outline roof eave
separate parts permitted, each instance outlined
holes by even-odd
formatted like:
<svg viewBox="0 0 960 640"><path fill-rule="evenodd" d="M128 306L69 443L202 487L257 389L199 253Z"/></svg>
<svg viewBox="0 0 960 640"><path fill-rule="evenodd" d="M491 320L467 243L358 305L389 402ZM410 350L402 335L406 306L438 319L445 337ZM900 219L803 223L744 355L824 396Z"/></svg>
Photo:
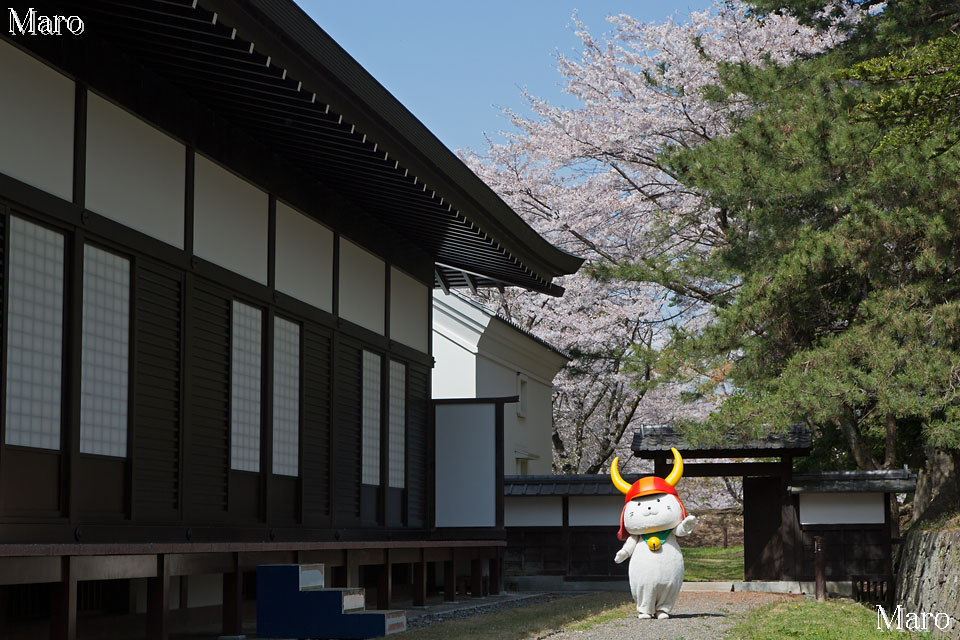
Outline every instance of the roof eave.
<svg viewBox="0 0 960 640"><path fill-rule="evenodd" d="M352 122L377 141L424 182L456 204L459 210L511 254L542 278L546 284L537 290L552 296L562 295L564 289L550 282L553 278L576 272L585 260L553 246L528 225L491 189L375 79L291 0L201 0L200 4L221 16L245 37L262 46L278 64L304 80L329 91L322 99L342 112L349 113Z"/></svg>

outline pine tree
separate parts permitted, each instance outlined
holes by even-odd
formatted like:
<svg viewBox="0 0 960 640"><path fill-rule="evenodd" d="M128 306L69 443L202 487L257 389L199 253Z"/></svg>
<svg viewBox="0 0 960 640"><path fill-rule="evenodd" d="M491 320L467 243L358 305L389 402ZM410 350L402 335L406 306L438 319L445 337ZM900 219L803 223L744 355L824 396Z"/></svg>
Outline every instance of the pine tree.
<svg viewBox="0 0 960 640"><path fill-rule="evenodd" d="M688 428L692 436L705 438L732 425L750 436L803 419L817 431L821 445L842 440L847 447L831 447L832 463L874 470L922 461L922 446L960 450L960 152L951 131L958 118L957 40L949 31L959 8L909 0L892 4L859 25L857 36L829 53L785 66L726 65L710 95L715 101L747 101L751 106L733 134L696 148L666 151L680 182L707 195L708 202L728 220L727 244L713 254L718 269L740 285L731 304L717 308L715 322L699 333L680 333L674 347L673 370L699 382L703 389L723 387L733 391L707 423ZM788 9L807 20L816 21L822 3L799 0L795 2L757 2L758 10Z"/></svg>

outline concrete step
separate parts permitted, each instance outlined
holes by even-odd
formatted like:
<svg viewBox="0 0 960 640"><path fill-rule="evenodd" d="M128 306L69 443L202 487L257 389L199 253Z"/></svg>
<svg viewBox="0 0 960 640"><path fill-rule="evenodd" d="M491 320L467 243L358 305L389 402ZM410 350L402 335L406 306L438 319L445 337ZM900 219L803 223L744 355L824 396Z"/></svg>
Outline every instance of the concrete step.
<svg viewBox="0 0 960 640"><path fill-rule="evenodd" d="M257 570L257 620L258 634L262 637L324 638L353 639L378 637L406 630L406 613L401 610L378 611L365 609L365 591L360 588L323 588L322 565L260 565Z"/></svg>
<svg viewBox="0 0 960 640"><path fill-rule="evenodd" d="M324 564L319 563L313 564L300 564L299 586L301 590L312 588L323 588L325 585L325 571Z"/></svg>
<svg viewBox="0 0 960 640"><path fill-rule="evenodd" d="M368 610L370 611L353 612L347 615L361 615L382 616L384 621L384 635L388 635L402 632L407 630L407 624L406 612L403 610Z"/></svg>
<svg viewBox="0 0 960 640"><path fill-rule="evenodd" d="M365 609L365 591L361 588L335 588L313 587L302 588L301 592L334 592L342 594L342 612L345 613Z"/></svg>

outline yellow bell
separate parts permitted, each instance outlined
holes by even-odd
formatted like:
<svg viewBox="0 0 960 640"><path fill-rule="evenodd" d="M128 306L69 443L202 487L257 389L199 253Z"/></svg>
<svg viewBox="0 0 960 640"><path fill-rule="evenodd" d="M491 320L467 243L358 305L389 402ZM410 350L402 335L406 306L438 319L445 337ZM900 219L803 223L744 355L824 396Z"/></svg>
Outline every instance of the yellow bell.
<svg viewBox="0 0 960 640"><path fill-rule="evenodd" d="M651 536L647 541L648 548L652 551L657 552L661 547L661 542L659 538L655 536Z"/></svg>

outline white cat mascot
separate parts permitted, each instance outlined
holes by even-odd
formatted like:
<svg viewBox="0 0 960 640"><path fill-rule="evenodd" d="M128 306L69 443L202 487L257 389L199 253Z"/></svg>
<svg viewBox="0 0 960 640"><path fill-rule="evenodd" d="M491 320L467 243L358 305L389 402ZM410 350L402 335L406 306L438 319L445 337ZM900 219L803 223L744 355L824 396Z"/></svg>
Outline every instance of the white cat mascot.
<svg viewBox="0 0 960 640"><path fill-rule="evenodd" d="M614 459L611 469L612 482L625 496L625 505L621 515L618 538L626 542L613 559L620 564L630 557L629 582L640 619L668 618L681 589L684 572L683 558L676 537L690 535L696 523L696 517L686 513L675 488L683 473L683 461L675 447L672 451L674 458L673 470L665 479L654 476L643 477L631 485L622 478L618 469L618 458Z"/></svg>

